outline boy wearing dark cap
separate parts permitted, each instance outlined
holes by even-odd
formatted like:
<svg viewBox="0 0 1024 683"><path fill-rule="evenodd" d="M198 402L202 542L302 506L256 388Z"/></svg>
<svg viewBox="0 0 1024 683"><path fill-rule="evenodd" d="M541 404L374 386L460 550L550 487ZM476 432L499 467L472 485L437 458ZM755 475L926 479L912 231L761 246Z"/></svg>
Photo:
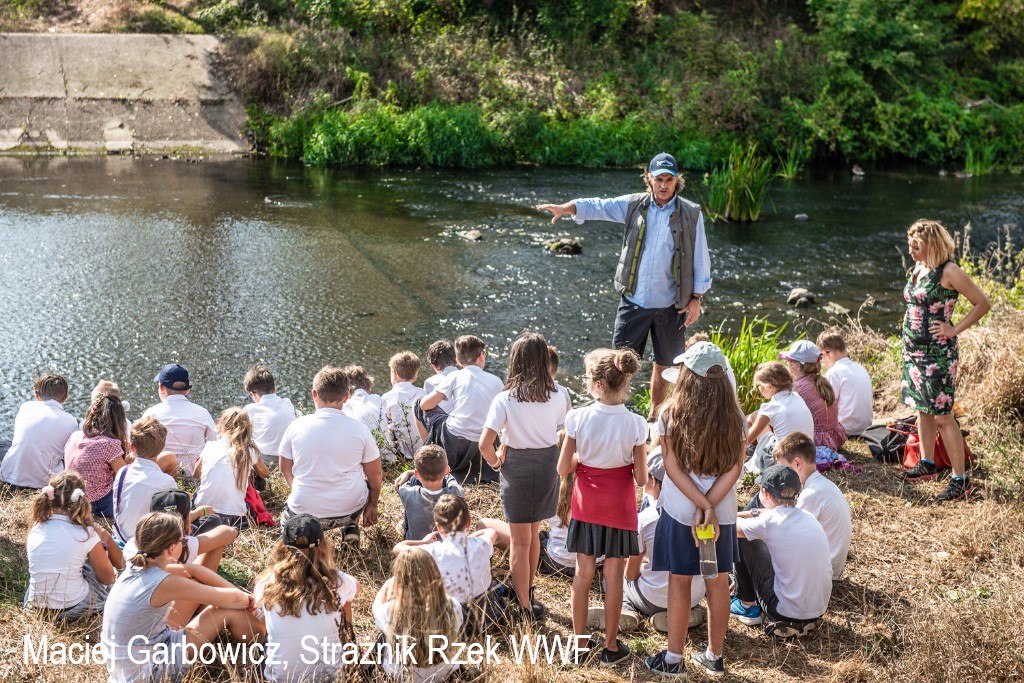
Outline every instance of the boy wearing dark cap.
<svg viewBox="0 0 1024 683"><path fill-rule="evenodd" d="M188 397L192 387L187 369L177 363L164 366L153 380L157 383L161 402L149 408L143 413L143 417L154 417L167 428L166 448L177 457L179 468L186 476L191 476L197 460L207 441L214 441L218 438L214 421L208 410L191 402Z"/></svg>
<svg viewBox="0 0 1024 683"><path fill-rule="evenodd" d="M832 568L828 538L821 526L812 514L796 507L796 501L802 487L798 473L785 465L774 464L762 472L760 499L764 508L752 510L750 518L738 518L739 558L735 565L737 593L732 599L730 613L746 625L764 624L767 633L780 637L804 636L814 628L827 609L832 587Z"/></svg>

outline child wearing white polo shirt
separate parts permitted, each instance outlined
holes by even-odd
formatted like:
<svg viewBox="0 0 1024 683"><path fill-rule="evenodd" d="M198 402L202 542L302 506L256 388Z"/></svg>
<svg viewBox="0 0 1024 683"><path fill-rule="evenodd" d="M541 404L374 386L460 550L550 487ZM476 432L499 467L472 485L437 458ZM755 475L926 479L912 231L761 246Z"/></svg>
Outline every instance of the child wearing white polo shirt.
<svg viewBox="0 0 1024 683"><path fill-rule="evenodd" d="M253 440L260 453L263 463L270 468L277 468L280 442L286 429L296 417L295 408L289 399L279 396L276 392L276 384L273 374L268 367L257 364L248 370L244 379L244 387L253 402L243 407L252 422L253 432Z"/></svg>
<svg viewBox="0 0 1024 683"><path fill-rule="evenodd" d="M78 428L78 420L64 409L63 405L68 397L68 384L66 379L57 374L45 374L36 379L33 387L35 400L23 403L15 419L12 444L0 464L0 480L20 488L38 489L46 485L51 478L63 470L64 447L69 438Z"/></svg>
<svg viewBox="0 0 1024 683"><path fill-rule="evenodd" d="M747 417L748 430L745 446L758 445L755 454L744 466L748 471L759 472L772 463L771 453L775 443L792 432L800 432L814 437L814 422L812 414L803 399L793 391L794 379L786 366L776 360L759 365L752 380L767 402L761 404L758 410Z"/></svg>
<svg viewBox="0 0 1024 683"><path fill-rule="evenodd" d="M164 450L167 431L166 427L154 417L143 417L132 424L129 446L134 458L128 465L118 470L113 482L114 535L122 546L134 536L137 522L149 512L153 495L159 492L177 488L177 482L174 477L162 471L156 458Z"/></svg>
<svg viewBox="0 0 1024 683"><path fill-rule="evenodd" d="M191 402L188 396L192 387L187 369L178 364L170 364L163 367L154 379L157 384L161 402L149 408L143 413L143 417L156 417L167 429L166 449L177 456L179 471L191 477L197 459L207 441L214 441L217 437L215 424L208 410Z"/></svg>
<svg viewBox="0 0 1024 683"><path fill-rule="evenodd" d="M221 413L217 426L220 437L217 441L207 443L197 463L195 473L200 480L195 496L196 505L212 506L225 523L243 530L248 528L248 508L245 500L252 473L264 478L269 476L269 470L261 459L252 437L253 431L252 424L246 412L241 407L231 407Z"/></svg>
<svg viewBox="0 0 1024 683"><path fill-rule="evenodd" d="M420 408L425 415L447 398L453 401L452 410L438 427L436 431L428 425L431 441L443 447L446 451L453 476L462 483L469 481L493 482L498 480L497 472L484 461L480 453L478 443L492 401L505 388L502 380L492 374L485 372L486 358L484 342L476 336L466 335L456 339L455 345L457 359L463 369L451 374L430 393L420 400ZM417 419L421 419L421 413L417 413Z"/></svg>
<svg viewBox="0 0 1024 683"><path fill-rule="evenodd" d="M343 411L349 392L348 376L341 368L326 366L318 372L313 381L312 398L317 409L315 413L298 418L287 428L280 446L280 469L291 490L282 515L282 521L297 514L310 514L319 518L325 530L344 527L343 538L349 542L359 542L359 532L357 524L361 516L363 525L374 525L377 520L377 504L381 489L382 473L379 451L374 437L363 423L346 415Z"/></svg>
<svg viewBox="0 0 1024 683"><path fill-rule="evenodd" d="M817 345L822 353L821 363L826 371L826 377L832 385L838 398L839 408L839 420L849 436L859 436L873 423L873 392L871 378L865 368L848 357L846 342L837 328L831 328L822 332L817 339Z"/></svg>
<svg viewBox="0 0 1024 683"><path fill-rule="evenodd" d="M374 379L363 367L356 365L350 365L342 368L348 379L350 395L344 406L343 412L347 415L362 422L373 433L379 433L383 427L382 396L371 393L374 383Z"/></svg>
<svg viewBox="0 0 1024 683"><path fill-rule="evenodd" d="M423 388L426 394L430 393L450 375L459 370L456 359L455 347L451 341L446 339L433 342L427 350L427 360L435 374L424 381ZM445 398L436 406L445 414L449 414L454 405L453 400Z"/></svg>
<svg viewBox="0 0 1024 683"><path fill-rule="evenodd" d="M389 459L411 460L417 449L424 444L415 424L413 408L417 401L424 396L426 392L413 384L419 376L420 360L414 353L406 351L395 354L389 361L389 366L393 388L381 397L383 414L386 427L385 444Z"/></svg>

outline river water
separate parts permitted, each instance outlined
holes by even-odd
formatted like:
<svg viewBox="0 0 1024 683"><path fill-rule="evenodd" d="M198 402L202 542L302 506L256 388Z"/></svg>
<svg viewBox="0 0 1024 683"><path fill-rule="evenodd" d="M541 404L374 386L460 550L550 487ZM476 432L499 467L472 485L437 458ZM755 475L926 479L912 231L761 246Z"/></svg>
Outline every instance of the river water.
<svg viewBox="0 0 1024 683"><path fill-rule="evenodd" d="M404 170L348 171L243 159L169 160L114 158L0 158L0 435L9 436L19 403L30 398L32 380L40 371L60 371L72 383L68 409L81 416L92 387L101 377L119 382L133 418L157 399L153 377L164 363L181 362L192 372L193 399L215 411L247 400L240 382L247 367L258 360L272 366L281 392L308 409L311 378L324 363L365 365L377 378L377 393L390 388L387 360L397 350L412 349L425 360L425 348L435 339L473 332L489 343L489 370L503 375L509 342L524 328L540 331L563 352L559 381L578 389L584 352L609 343L615 304L612 280L622 229L606 223L552 225L532 208L536 203L585 196L612 196L642 189L637 171L521 168L473 171ZM875 303L861 315L869 325L892 330L901 316L906 226L919 217L937 218L953 229L971 221L975 247L995 238L1004 224L1022 222L1024 194L1020 175L964 179L905 168L871 170L860 180L841 168L775 184L761 223L707 225L715 282L699 327L734 326L745 315L762 314L813 335L830 316L817 307L797 313L784 303L794 285L855 311L870 296ZM565 234L581 240L581 256L554 256L544 250L543 241ZM481 230L484 239L471 243L456 233ZM796 213L808 213L808 222L793 221Z"/></svg>

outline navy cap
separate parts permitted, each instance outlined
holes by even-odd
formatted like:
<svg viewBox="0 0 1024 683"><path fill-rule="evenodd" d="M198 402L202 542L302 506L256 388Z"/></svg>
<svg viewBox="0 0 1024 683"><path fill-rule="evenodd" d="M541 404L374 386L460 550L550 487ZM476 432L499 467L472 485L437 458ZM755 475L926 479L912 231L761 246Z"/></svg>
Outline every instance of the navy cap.
<svg viewBox="0 0 1024 683"><path fill-rule="evenodd" d="M165 387L177 390L181 390L190 389L189 374L186 368L179 364L169 364L164 366L154 379L154 381Z"/></svg>
<svg viewBox="0 0 1024 683"><path fill-rule="evenodd" d="M653 158L649 164L649 171L650 175L655 176L670 172L673 176L678 176L679 170L678 165L675 159L672 155L665 153L660 153Z"/></svg>

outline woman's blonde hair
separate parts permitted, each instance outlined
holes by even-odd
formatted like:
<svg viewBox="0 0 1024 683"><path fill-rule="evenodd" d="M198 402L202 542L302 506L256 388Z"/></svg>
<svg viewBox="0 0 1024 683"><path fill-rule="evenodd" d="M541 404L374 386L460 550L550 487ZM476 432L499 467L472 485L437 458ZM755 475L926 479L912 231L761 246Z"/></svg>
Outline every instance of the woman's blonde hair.
<svg viewBox="0 0 1024 683"><path fill-rule="evenodd" d="M393 644L400 643L403 636L412 639L411 654L418 666L428 666L443 662L439 652L431 647L431 636L445 636L450 644L457 640L457 619L436 562L425 550L414 548L400 553L395 560L393 570L394 579L392 608L385 632L386 642Z"/></svg>
<svg viewBox="0 0 1024 683"><path fill-rule="evenodd" d="M603 349L597 349L590 352L585 356L584 363L591 385L602 380L613 398L624 399L628 392L631 379L640 369L640 359L632 349L626 348L621 350Z"/></svg>
<svg viewBox="0 0 1024 683"><path fill-rule="evenodd" d="M807 376L813 376L815 389L819 395L828 407L832 406L836 399L835 392L830 382L825 377L820 374L820 361L816 361L811 363L798 363L803 374Z"/></svg>
<svg viewBox="0 0 1024 683"><path fill-rule="evenodd" d="M569 524L571 515L571 501L575 480L575 471L572 471L561 478L560 482L556 512L556 516L559 518L562 528L567 528Z"/></svg>
<svg viewBox="0 0 1024 683"><path fill-rule="evenodd" d="M72 470L65 470L49 480L49 484L41 489L32 499L32 522L38 524L46 523L57 511L66 511L71 522L84 528L91 528L94 522L91 510L91 504L85 493L86 484L80 475Z"/></svg>
<svg viewBox="0 0 1024 683"><path fill-rule="evenodd" d="M229 447L229 459L235 474L235 484L240 491L246 492L253 467L253 453L258 451L253 439L253 429L251 421L247 413L241 407L232 407L225 410L220 414L217 425L218 433L228 441Z"/></svg>
<svg viewBox="0 0 1024 683"><path fill-rule="evenodd" d="M955 242L946 228L937 221L926 219L918 219L907 231L907 237L920 243L925 251L925 263L928 268L936 268L953 259L955 251Z"/></svg>
<svg viewBox="0 0 1024 683"><path fill-rule="evenodd" d="M662 412L662 419L665 424L665 434L662 438L663 451L667 444L680 468L685 472L705 476L721 476L736 466L743 458L744 416L726 372L721 366L713 366L704 377L697 375L684 365Z"/></svg>
<svg viewBox="0 0 1024 683"><path fill-rule="evenodd" d="M182 541L183 535L182 519L180 515L164 512L152 512L143 516L136 525L135 539L138 551L130 560L131 564L138 568L145 568L154 562L156 558L176 543Z"/></svg>
<svg viewBox="0 0 1024 683"><path fill-rule="evenodd" d="M338 598L338 575L333 558L333 547L326 537L315 547L306 549L289 546L279 540L271 554L268 568L260 578L270 578L265 585L260 604L267 609L275 608L283 616L301 617L303 606L310 615L343 611Z"/></svg>
<svg viewBox="0 0 1024 683"><path fill-rule="evenodd" d="M793 377L786 365L778 361L770 361L758 365L753 377L753 381L755 385L763 383L771 385L778 391L792 390L793 386Z"/></svg>

